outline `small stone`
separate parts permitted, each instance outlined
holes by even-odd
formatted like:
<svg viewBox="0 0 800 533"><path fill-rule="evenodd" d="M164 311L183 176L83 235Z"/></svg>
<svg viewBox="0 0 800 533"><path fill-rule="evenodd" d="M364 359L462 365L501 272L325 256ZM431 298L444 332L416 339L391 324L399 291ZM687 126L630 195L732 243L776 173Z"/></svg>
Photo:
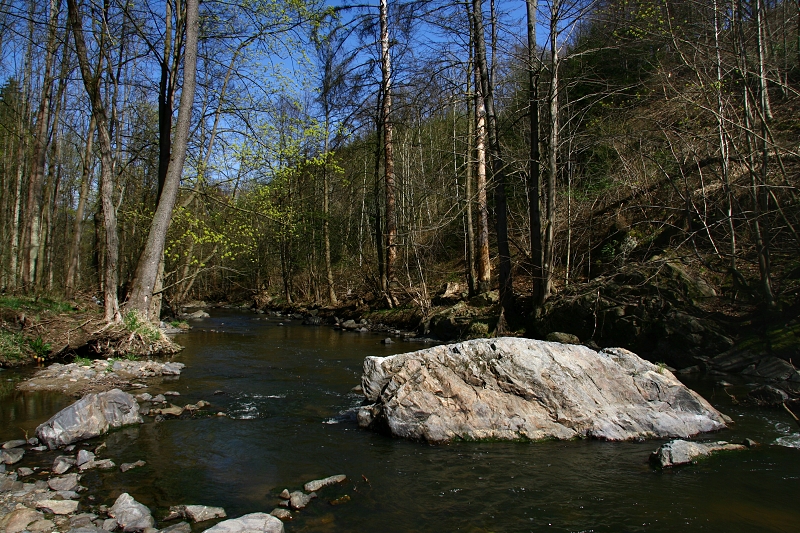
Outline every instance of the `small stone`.
<svg viewBox="0 0 800 533"><path fill-rule="evenodd" d="M36 503L36 507L52 514L61 515L67 515L73 513L77 510L79 503L73 500L41 500Z"/></svg>
<svg viewBox="0 0 800 533"><path fill-rule="evenodd" d="M9 465L14 464L22 460L25 450L21 448L12 448L8 449L4 449L0 450L0 458L4 464Z"/></svg>
<svg viewBox="0 0 800 533"><path fill-rule="evenodd" d="M39 441L37 437L32 437L27 440L28 445L33 446L37 446L39 445Z"/></svg>
<svg viewBox="0 0 800 533"><path fill-rule="evenodd" d="M274 516L279 519L283 521L288 521L293 519L293 514L289 510L282 508L274 508L270 513L270 515Z"/></svg>
<svg viewBox="0 0 800 533"><path fill-rule="evenodd" d="M217 411L216 416L221 417L223 417L228 416L223 412L218 412Z"/></svg>
<svg viewBox="0 0 800 533"><path fill-rule="evenodd" d="M78 492L72 491L60 491L56 492L57 496L61 499L68 500L76 500L80 498L80 496Z"/></svg>
<svg viewBox="0 0 800 533"><path fill-rule="evenodd" d="M137 460L136 462L132 463L124 463L120 465L120 469L123 473L134 468L141 467L146 465L146 462L142 460Z"/></svg>
<svg viewBox="0 0 800 533"><path fill-rule="evenodd" d="M224 518L227 516L225 510L219 507L211 507L199 505L185 505L184 510L185 516L196 523L218 518Z"/></svg>
<svg viewBox="0 0 800 533"><path fill-rule="evenodd" d="M381 341L382 343L382 344L386 345L393 344L394 342L389 336Z"/></svg>
<svg viewBox="0 0 800 533"><path fill-rule="evenodd" d="M180 396L180 393L176 391L167 391L163 393L165 397L166 396Z"/></svg>
<svg viewBox="0 0 800 533"><path fill-rule="evenodd" d="M342 482L346 480L346 475L341 474L328 477L323 479L315 480L309 482L304 485L304 490L308 493L312 493L326 486L331 485Z"/></svg>
<svg viewBox="0 0 800 533"><path fill-rule="evenodd" d="M77 445L71 444L64 447L64 451L65 451L69 453L75 450Z"/></svg>
<svg viewBox="0 0 800 533"><path fill-rule="evenodd" d="M759 446L759 443L749 438L747 438L743 441L743 445L747 447L748 448L753 448Z"/></svg>
<svg viewBox="0 0 800 533"><path fill-rule="evenodd" d="M123 493L117 499L109 511L109 515L116 519L118 524L127 533L134 531L140 531L153 526L154 521L148 508L137 501L127 493Z"/></svg>
<svg viewBox="0 0 800 533"><path fill-rule="evenodd" d="M21 467L17 469L17 473L19 477L26 477L31 475L35 472L31 469L26 467Z"/></svg>
<svg viewBox="0 0 800 533"><path fill-rule="evenodd" d="M48 486L55 491L73 491L77 489L79 485L79 480L80 478L78 474L69 474L67 475L53 478L48 481Z"/></svg>
<svg viewBox="0 0 800 533"><path fill-rule="evenodd" d="M317 497L316 493L306 494L301 491L295 491L290 494L289 506L293 509L301 509L305 508L312 499Z"/></svg>
<svg viewBox="0 0 800 533"><path fill-rule="evenodd" d="M161 533L191 533L191 525L187 522L181 522L176 524L175 524L161 530Z"/></svg>
<svg viewBox="0 0 800 533"><path fill-rule="evenodd" d="M290 503L289 500L283 500L278 503L278 505L281 507L288 508Z"/></svg>
<svg viewBox="0 0 800 533"><path fill-rule="evenodd" d="M95 460L95 454L86 450L80 450L77 455L76 461L76 465L80 467L82 465L91 461Z"/></svg>
<svg viewBox="0 0 800 533"><path fill-rule="evenodd" d="M12 511L0 520L0 527L4 526L5 532L8 533L20 533L28 529L28 525L44 518L43 513L24 507Z"/></svg>
<svg viewBox="0 0 800 533"><path fill-rule="evenodd" d="M166 402L166 399L164 395L163 394L159 394L152 398L152 401L158 403L162 403Z"/></svg>
<svg viewBox="0 0 800 533"><path fill-rule="evenodd" d="M145 393L141 393L135 396L138 401L150 401L153 397L152 395L146 392Z"/></svg>
<svg viewBox="0 0 800 533"><path fill-rule="evenodd" d="M107 448L107 444L104 442L103 442L94 449L94 453L97 454L106 449Z"/></svg>
<svg viewBox="0 0 800 533"><path fill-rule="evenodd" d="M206 530L205 533L284 533L283 523L279 519L271 515L264 513L252 513L235 519L225 520Z"/></svg>
<svg viewBox="0 0 800 533"><path fill-rule="evenodd" d="M27 526L27 530L31 533L48 533L54 531L56 526L53 521L44 519L35 521Z"/></svg>
<svg viewBox="0 0 800 533"><path fill-rule="evenodd" d="M11 440L6 442L2 445L2 449L8 450L9 449L17 448L25 445L28 442L25 440Z"/></svg>
<svg viewBox="0 0 800 533"><path fill-rule="evenodd" d="M55 474L60 475L66 472L73 466L76 464L76 458L69 456L58 456L54 461L52 471Z"/></svg>
<svg viewBox="0 0 800 533"><path fill-rule="evenodd" d="M41 452L49 449L48 447L43 445L39 445L32 448L33 451Z"/></svg>
<svg viewBox="0 0 800 533"><path fill-rule="evenodd" d="M114 531L117 527L118 525L116 519L112 518L107 518L109 519L104 520L102 524L102 529L106 531Z"/></svg>

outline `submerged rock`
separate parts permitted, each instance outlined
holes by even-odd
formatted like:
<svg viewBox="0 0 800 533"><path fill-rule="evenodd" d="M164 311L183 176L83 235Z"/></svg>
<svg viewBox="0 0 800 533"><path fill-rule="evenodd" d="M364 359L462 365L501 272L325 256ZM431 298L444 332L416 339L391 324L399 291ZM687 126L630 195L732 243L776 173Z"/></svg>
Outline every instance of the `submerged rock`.
<svg viewBox="0 0 800 533"><path fill-rule="evenodd" d="M225 520L206 530L205 533L284 533L283 521L267 513L252 513L236 519Z"/></svg>
<svg viewBox="0 0 800 533"><path fill-rule="evenodd" d="M715 452L724 451L743 450L747 448L745 445L737 444L732 444L724 441L710 442L706 443L685 441L686 440L673 440L663 445L651 454L650 461L654 464L663 468L692 463L697 458L707 456Z"/></svg>
<svg viewBox="0 0 800 533"><path fill-rule="evenodd" d="M138 405L133 396L118 389L113 389L106 392L88 394L80 400L62 410L44 423L37 427L36 431L38 438L52 450L78 441L95 437L105 433L110 429L132 424L142 423Z"/></svg>
<svg viewBox="0 0 800 533"><path fill-rule="evenodd" d="M372 402L358 410L359 426L387 430L396 436L442 443L454 439L530 439L590 437L611 440L623 440L644 437L683 437L726 428L726 418L700 396L683 385L667 370L645 361L632 352L617 347L597 352L588 347L517 338L475 340L386 357L366 357L361 384L367 401Z"/></svg>

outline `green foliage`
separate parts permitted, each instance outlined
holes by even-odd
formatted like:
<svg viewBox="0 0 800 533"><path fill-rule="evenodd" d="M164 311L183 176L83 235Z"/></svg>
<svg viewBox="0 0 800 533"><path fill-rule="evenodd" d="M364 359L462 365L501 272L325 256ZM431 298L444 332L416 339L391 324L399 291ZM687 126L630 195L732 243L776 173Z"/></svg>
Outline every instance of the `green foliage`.
<svg viewBox="0 0 800 533"><path fill-rule="evenodd" d="M33 352L35 356L39 358L43 358L47 356L50 352L52 345L43 341L43 340L40 336L35 339L28 340L28 344L30 348Z"/></svg>
<svg viewBox="0 0 800 533"><path fill-rule="evenodd" d="M92 364L92 360L88 358L79 356L76 356L73 362L79 366L91 366Z"/></svg>
<svg viewBox="0 0 800 533"><path fill-rule="evenodd" d="M161 331L154 325L135 311L129 311L123 318L123 325L131 332L139 334L144 338L152 342L160 340L162 336Z"/></svg>
<svg viewBox="0 0 800 533"><path fill-rule="evenodd" d="M27 355L25 351L25 340L21 333L15 333L0 329L0 357L12 361L18 361L24 359Z"/></svg>
<svg viewBox="0 0 800 533"><path fill-rule="evenodd" d="M139 361L139 359L140 359L138 355L131 353L125 355L125 359L129 361Z"/></svg>
<svg viewBox="0 0 800 533"><path fill-rule="evenodd" d="M5 307L11 309L28 311L36 313L46 311L54 313L65 313L74 311L72 305L66 302L45 298L37 298L6 296L0 297L0 307Z"/></svg>

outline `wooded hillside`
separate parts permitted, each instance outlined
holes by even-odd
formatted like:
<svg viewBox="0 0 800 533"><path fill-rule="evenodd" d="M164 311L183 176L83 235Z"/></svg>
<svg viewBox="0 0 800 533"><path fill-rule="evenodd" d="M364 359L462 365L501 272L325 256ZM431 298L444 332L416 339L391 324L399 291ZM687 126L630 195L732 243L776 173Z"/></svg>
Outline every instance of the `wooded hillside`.
<svg viewBox="0 0 800 533"><path fill-rule="evenodd" d="M800 4L786 0L658 0L396 1L330 5L300 0L237 2L157 1L7 0L0 2L0 243L0 287L4 292L73 297L78 291L103 298L107 321L133 310L156 318L193 299L235 299L328 305L354 299L378 307L416 306L426 315L446 282L459 283L469 297L499 289L499 332L517 329L523 317L570 288L632 264L678 264L711 286L721 302L777 309L796 307L800 285Z"/></svg>

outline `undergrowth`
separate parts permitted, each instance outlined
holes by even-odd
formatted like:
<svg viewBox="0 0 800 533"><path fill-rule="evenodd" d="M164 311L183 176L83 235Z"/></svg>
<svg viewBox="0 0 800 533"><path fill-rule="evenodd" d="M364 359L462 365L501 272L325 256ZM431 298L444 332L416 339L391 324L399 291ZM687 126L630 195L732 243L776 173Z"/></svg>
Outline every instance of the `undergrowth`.
<svg viewBox="0 0 800 533"><path fill-rule="evenodd" d="M162 336L160 329L141 316L137 311L131 311L123 317L123 323L126 328L133 333L137 333L144 338L152 342L160 340Z"/></svg>

